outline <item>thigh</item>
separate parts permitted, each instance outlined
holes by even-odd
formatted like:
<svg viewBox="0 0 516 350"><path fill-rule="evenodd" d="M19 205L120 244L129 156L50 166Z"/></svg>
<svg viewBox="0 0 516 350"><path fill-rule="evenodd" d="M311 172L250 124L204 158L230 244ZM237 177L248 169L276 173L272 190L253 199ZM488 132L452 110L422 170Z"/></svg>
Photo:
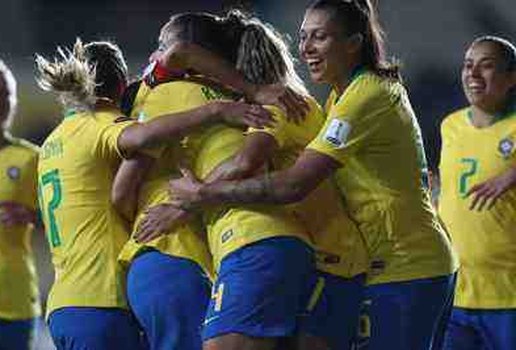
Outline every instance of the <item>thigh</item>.
<svg viewBox="0 0 516 350"><path fill-rule="evenodd" d="M359 318L360 305L363 298L365 276L361 275L347 279L322 272L318 272L317 282L309 299L306 314L301 319L299 332L320 338L319 342L311 337L305 337L304 344L309 342L313 345L303 347L306 349L319 348L325 348L318 344L323 340L333 350L343 350L350 349L352 344L356 337Z"/></svg>
<svg viewBox="0 0 516 350"><path fill-rule="evenodd" d="M36 320L35 319L19 320L4 320L0 319L0 350L8 350L12 349L27 350L32 349L32 345L34 340Z"/></svg>
<svg viewBox="0 0 516 350"><path fill-rule="evenodd" d="M148 342L151 349L184 350L198 350L202 348L201 329L210 296L210 283L200 267L194 262L186 259L174 257L157 252L149 252L140 256L132 263L128 273L127 290L128 299L131 307L145 333Z"/></svg>
<svg viewBox="0 0 516 350"><path fill-rule="evenodd" d="M389 348L402 350L423 349L430 349L433 337L438 330L441 320L446 314L446 306L453 292L454 275L440 277L369 286L366 289L366 297L363 305L364 309L361 315L361 323L367 328L362 330L359 344L363 348L372 350Z"/></svg>
<svg viewBox="0 0 516 350"><path fill-rule="evenodd" d="M297 325L297 317L304 307L303 298L307 293L312 278L315 272L312 251L300 240L290 238L279 240L275 239L257 243L240 249L223 259L213 291L204 324L203 337L204 341L232 333L236 333L255 338L265 338L286 337L294 335Z"/></svg>
<svg viewBox="0 0 516 350"><path fill-rule="evenodd" d="M138 326L132 315L126 310L110 308L70 307L66 307L52 312L49 318L49 327L52 338L58 350L99 350L122 349L132 349L139 350L145 348Z"/></svg>

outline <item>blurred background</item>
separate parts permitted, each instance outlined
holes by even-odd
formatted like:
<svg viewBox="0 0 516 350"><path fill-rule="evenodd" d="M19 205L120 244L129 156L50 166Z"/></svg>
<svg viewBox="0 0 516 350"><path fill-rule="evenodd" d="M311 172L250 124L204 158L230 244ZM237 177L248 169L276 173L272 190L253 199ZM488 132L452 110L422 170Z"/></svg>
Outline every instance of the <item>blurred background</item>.
<svg viewBox="0 0 516 350"><path fill-rule="evenodd" d="M39 144L59 121L61 111L52 96L39 91L34 80L33 57L36 52L49 56L53 55L57 45L71 46L77 36L86 41L102 39L114 40L123 48L132 73L135 77L146 63L148 55L156 47L159 30L171 14L186 11L207 11L222 14L225 10L236 7L251 11L288 36L293 52L297 56L297 32L308 0L258 0L252 1L182 0L99 0L77 1L53 0L1 0L2 13L0 24L0 56L13 71L18 80L19 110L11 132ZM499 35L516 42L516 7L513 0L378 0L380 18L387 33L388 52L402 63L403 75L422 129L430 168L435 169L438 163L440 121L448 113L466 104L461 89L459 75L464 52L469 42L478 35L489 34ZM44 299L52 280L52 275L45 238L42 233L37 233L34 240L38 261L42 294ZM298 68L310 89L323 104L327 91L310 83L303 65L299 63ZM42 327L35 349L53 349Z"/></svg>

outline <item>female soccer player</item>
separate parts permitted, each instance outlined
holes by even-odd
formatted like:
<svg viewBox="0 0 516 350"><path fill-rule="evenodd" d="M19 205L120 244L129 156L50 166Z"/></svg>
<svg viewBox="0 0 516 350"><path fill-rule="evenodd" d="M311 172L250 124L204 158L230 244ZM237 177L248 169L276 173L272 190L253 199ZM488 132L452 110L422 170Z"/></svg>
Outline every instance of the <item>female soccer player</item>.
<svg viewBox="0 0 516 350"><path fill-rule="evenodd" d="M446 337L445 349L496 349L505 350L516 348L516 293L516 238L515 234L516 220L516 149L516 48L511 42L498 37L484 36L475 39L466 52L462 72L462 82L464 91L470 106L459 110L446 117L441 126L442 142L440 170L441 178L440 214L449 231L458 253L461 265L458 276L454 306Z"/></svg>
<svg viewBox="0 0 516 350"><path fill-rule="evenodd" d="M405 90L399 81L397 70L385 63L381 30L374 10L368 1L319 0L312 3L307 9L300 32L300 51L314 82L331 84L333 91L327 103L327 121L319 134L289 169L244 181L203 184L190 177L170 182L172 195L178 199L176 204L186 208L196 204L209 203L282 203L293 202L305 197L324 179L333 175L367 244L371 260L365 306L367 314L364 318L364 338L359 345L374 349L422 349L429 348L440 319L452 297L455 263L449 242L431 207L426 186L426 168L419 128Z"/></svg>
<svg viewBox="0 0 516 350"><path fill-rule="evenodd" d="M190 120L192 116L176 115L162 117L144 125L120 116L118 105L127 80L127 68L120 49L110 42L95 42L85 45L78 41L72 52L59 51L60 57L52 63L37 55L38 81L42 89L56 92L67 111L64 119L43 143L38 166L39 187L44 221L49 238L56 275L48 300L48 318L52 336L58 349L140 349L139 331L126 306L123 276L117 262L117 256L128 237L123 222L110 203L111 187L121 156L130 157L143 148L178 135L178 130L175 119ZM197 110L197 118L203 118L210 115L215 119L220 118L219 110L207 105Z"/></svg>
<svg viewBox="0 0 516 350"><path fill-rule="evenodd" d="M239 206L231 208L222 208L210 211L204 215L211 250L217 271L217 278L203 329L204 347L208 349L274 349L280 337L293 335L297 325L297 316L302 311L313 273L313 259L306 232L289 210L264 206ZM204 45L234 64L245 61L243 50L275 46L266 35L261 23L244 21L241 16L230 15L209 25L188 25L189 33L199 39L217 35L215 39L207 41ZM188 135L184 144L186 148L186 158L200 177L205 178L220 164L235 154L242 146L244 139L243 130L219 124ZM284 51L272 51L276 57L266 63L259 62L253 66L259 76L274 77L273 81L261 80L252 82L264 84L275 83L278 73L284 78L283 82L294 88L297 76L291 76L290 61L284 62ZM220 92L188 81L180 82L187 93L179 97L189 97L190 101L206 102L213 98L220 98ZM249 45L243 49L239 44L244 36L252 36L262 44L257 46ZM174 30L174 35L168 34L176 40L184 39L176 23L163 29ZM204 14L188 14L182 18L199 16L203 18ZM214 46L218 39L222 45L218 50ZM153 238L152 228L149 235L141 238ZM218 25L223 28L217 31L212 25ZM266 65L272 72L262 70ZM220 37L222 29L226 33Z"/></svg>
<svg viewBox="0 0 516 350"><path fill-rule="evenodd" d="M13 138L8 131L15 113L17 100L16 93L16 81L8 67L0 59L0 122L2 131L0 135L0 284L0 349L31 349L34 336L36 319L41 313L36 273L30 241L30 237L37 220L36 210L37 204L37 147L24 140Z"/></svg>

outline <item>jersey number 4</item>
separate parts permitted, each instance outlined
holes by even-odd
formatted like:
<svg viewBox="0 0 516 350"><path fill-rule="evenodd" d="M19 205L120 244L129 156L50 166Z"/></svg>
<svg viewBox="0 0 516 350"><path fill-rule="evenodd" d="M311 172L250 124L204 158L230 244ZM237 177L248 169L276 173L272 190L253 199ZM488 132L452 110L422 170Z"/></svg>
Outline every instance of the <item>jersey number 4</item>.
<svg viewBox="0 0 516 350"><path fill-rule="evenodd" d="M46 218L45 222L47 223L46 228L48 231L50 243L53 248L57 247L61 245L61 240L55 214L55 210L59 207L62 199L62 188L58 169L54 169L43 174L40 181L39 188L40 205L42 213ZM45 185L46 186L51 186L51 197L48 201L43 195Z"/></svg>

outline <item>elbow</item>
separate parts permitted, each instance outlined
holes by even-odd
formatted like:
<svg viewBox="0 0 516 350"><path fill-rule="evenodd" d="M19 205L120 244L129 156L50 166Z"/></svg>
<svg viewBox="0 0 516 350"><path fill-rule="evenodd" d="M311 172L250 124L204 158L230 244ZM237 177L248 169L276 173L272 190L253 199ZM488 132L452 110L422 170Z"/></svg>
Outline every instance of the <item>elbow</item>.
<svg viewBox="0 0 516 350"><path fill-rule="evenodd" d="M129 127L124 130L118 139L118 146L124 158L130 158L134 153L148 145L149 139L148 135L146 128L140 125L136 124Z"/></svg>

